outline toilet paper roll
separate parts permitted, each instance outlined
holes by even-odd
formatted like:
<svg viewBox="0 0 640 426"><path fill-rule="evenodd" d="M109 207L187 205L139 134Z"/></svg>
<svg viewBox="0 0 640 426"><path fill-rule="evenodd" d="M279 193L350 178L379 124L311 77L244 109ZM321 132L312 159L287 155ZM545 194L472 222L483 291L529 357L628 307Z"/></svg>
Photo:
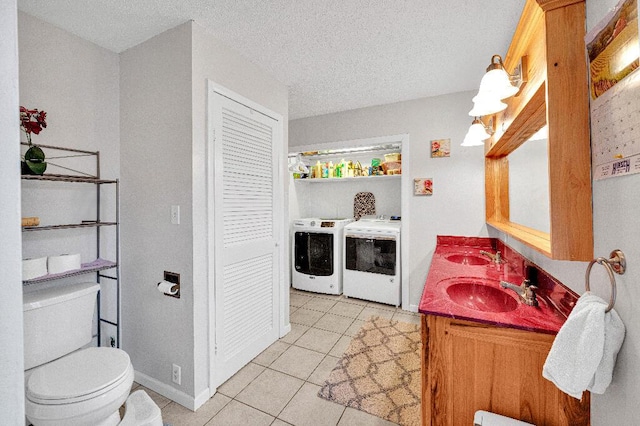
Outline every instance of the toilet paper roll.
<svg viewBox="0 0 640 426"><path fill-rule="evenodd" d="M169 295L173 295L177 294L178 290L178 286L174 283L169 282L163 280L157 284L157 288L161 293ZM175 291L171 289L175 286Z"/></svg>
<svg viewBox="0 0 640 426"><path fill-rule="evenodd" d="M63 273L72 270L76 270L81 268L81 259L80 254L63 254L58 256L49 256L47 261L48 265L48 270L50 274L54 274Z"/></svg>
<svg viewBox="0 0 640 426"><path fill-rule="evenodd" d="M43 257L39 258L30 258L22 260L22 280L29 280L46 275L47 275L48 271L47 266L47 257Z"/></svg>

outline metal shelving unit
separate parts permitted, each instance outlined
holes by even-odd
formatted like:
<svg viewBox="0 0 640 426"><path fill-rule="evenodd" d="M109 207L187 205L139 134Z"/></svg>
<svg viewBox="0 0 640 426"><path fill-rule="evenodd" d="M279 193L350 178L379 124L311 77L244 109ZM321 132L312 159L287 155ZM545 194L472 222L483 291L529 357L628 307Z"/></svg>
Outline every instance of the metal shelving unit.
<svg viewBox="0 0 640 426"><path fill-rule="evenodd" d="M120 296L120 249L119 240L120 236L119 223L119 180L110 180L100 179L99 151L89 151L45 145L37 145L43 148L54 151L62 151L63 155L54 158L95 157L95 174L89 174L61 166L57 166L76 174L67 174L22 175L22 180L31 181L75 183L96 185L96 219L79 223L49 225L45 226L28 226L22 228L23 232L32 232L58 230L77 228L96 228L96 249L97 259L91 262L82 264L80 269L54 274L49 274L32 279L23 281L23 285L29 285L81 275L94 273L98 284L104 279L115 283L116 301L116 322L102 318L101 311L101 292L98 293L97 304L97 317L98 323L97 338L98 346L101 346L101 324L105 323L116 327L116 339L115 346L119 348L121 339L120 325L121 319ZM100 217L101 205L101 188L104 184L115 189L115 222L103 222ZM102 260L100 250L101 231L104 227L113 229L115 233L115 260ZM105 272L112 271L110 275Z"/></svg>

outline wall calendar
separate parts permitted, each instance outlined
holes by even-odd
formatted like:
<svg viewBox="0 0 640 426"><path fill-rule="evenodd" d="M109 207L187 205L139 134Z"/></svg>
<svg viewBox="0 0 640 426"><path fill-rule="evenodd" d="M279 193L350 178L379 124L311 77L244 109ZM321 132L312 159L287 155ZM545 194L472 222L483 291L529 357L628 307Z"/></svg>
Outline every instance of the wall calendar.
<svg viewBox="0 0 640 426"><path fill-rule="evenodd" d="M638 33L638 15L637 0L620 0L618 4L585 38L589 63L591 106L591 143L593 179L598 180L633 173L640 173L640 78L639 63L640 49Z"/></svg>
<svg viewBox="0 0 640 426"><path fill-rule="evenodd" d="M636 70L599 97L591 102L591 132L593 179L598 180L626 174L640 173L640 72Z"/></svg>

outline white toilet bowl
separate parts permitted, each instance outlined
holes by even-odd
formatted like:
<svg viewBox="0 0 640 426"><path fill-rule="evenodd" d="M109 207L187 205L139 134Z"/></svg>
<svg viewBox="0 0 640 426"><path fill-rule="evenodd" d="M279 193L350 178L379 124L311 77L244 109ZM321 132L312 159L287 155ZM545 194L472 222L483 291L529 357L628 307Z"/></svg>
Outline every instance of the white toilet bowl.
<svg viewBox="0 0 640 426"><path fill-rule="evenodd" d="M128 354L120 349L99 347L93 347L77 351L34 369L30 375L26 384L25 410L27 419L35 426L114 426L120 423L119 408L127 400L134 378L134 372Z"/></svg>

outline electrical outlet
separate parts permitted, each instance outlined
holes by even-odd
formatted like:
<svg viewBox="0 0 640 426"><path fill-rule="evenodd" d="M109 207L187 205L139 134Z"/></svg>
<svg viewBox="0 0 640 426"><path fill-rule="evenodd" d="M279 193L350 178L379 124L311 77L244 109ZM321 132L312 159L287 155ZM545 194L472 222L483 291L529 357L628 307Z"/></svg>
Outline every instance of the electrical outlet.
<svg viewBox="0 0 640 426"><path fill-rule="evenodd" d="M181 367L173 363L172 368L172 381L180 386L181 382Z"/></svg>

